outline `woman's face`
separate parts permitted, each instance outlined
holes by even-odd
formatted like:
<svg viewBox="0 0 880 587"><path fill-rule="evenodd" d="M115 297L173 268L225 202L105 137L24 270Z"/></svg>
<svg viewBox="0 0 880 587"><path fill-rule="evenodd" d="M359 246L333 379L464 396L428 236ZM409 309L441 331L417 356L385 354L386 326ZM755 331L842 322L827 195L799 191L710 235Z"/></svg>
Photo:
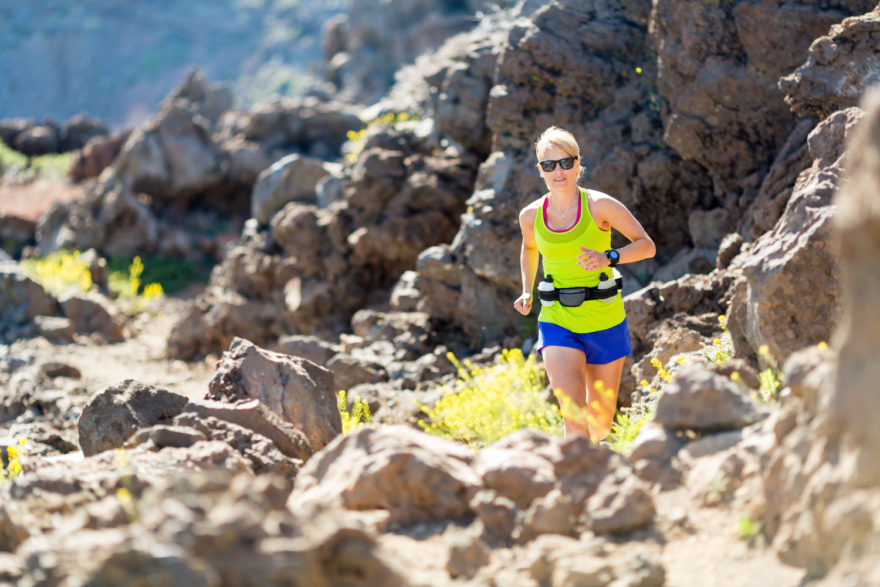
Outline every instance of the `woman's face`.
<svg viewBox="0 0 880 587"><path fill-rule="evenodd" d="M549 190L559 190L569 188L576 185L580 172L580 161L576 157L574 163L567 171L558 161L574 157L558 146L551 144L538 154L539 158L538 169ZM545 171L542 167L541 163L547 161L556 161L554 168L550 171Z"/></svg>

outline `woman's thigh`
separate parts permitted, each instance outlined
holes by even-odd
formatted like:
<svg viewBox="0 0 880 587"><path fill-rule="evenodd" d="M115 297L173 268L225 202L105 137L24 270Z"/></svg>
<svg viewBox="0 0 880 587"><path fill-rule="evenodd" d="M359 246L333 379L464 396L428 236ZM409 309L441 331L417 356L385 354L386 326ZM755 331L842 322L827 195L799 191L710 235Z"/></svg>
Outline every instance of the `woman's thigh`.
<svg viewBox="0 0 880 587"><path fill-rule="evenodd" d="M586 359L583 351L569 347L553 346L546 346L542 351L542 359L549 378L551 387L555 390L561 390L582 406L586 405Z"/></svg>
<svg viewBox="0 0 880 587"><path fill-rule="evenodd" d="M605 410L613 412L616 408L617 396L624 364L626 357L622 357L614 361L604 364L586 364L585 369L585 380L589 404L597 400Z"/></svg>

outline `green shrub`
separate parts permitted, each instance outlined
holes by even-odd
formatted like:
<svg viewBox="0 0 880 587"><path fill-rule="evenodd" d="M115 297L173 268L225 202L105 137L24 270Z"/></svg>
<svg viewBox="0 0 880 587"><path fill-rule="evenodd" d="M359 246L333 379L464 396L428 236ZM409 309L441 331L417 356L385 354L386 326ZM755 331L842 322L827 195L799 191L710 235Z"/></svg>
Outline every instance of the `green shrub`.
<svg viewBox="0 0 880 587"><path fill-rule="evenodd" d="M433 407L421 406L426 418L418 423L426 432L465 443L474 448L479 448L502 438L519 429L533 428L557 435L562 435L562 417L558 407L547 400L544 371L533 354L526 359L519 349L504 350L493 365L486 367L476 367L468 361L460 362L450 352L448 356L458 370L458 377L451 385L444 388L445 392Z"/></svg>
<svg viewBox="0 0 880 587"><path fill-rule="evenodd" d="M50 154L32 157L30 169L39 177L58 179L66 178L73 159L73 153L63 153L59 154ZM0 140L0 168L17 168L23 170L28 166L28 157L20 152L13 149Z"/></svg>
<svg viewBox="0 0 880 587"><path fill-rule="evenodd" d="M139 258L140 268L134 269L139 272L136 276L139 281L138 288L139 293L143 293L139 284L158 284L164 293L171 294L181 291L193 282L203 282L207 280L209 270L206 264L196 263L183 258L162 257L145 255ZM131 280L133 259L129 257L114 256L107 260L108 272L108 281L112 291L130 293L132 284Z"/></svg>

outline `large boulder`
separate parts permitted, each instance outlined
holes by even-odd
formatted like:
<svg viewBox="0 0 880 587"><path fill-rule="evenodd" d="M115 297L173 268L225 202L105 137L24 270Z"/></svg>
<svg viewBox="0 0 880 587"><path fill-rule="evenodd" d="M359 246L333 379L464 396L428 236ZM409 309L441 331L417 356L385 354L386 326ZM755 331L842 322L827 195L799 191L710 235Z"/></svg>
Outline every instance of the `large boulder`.
<svg viewBox="0 0 880 587"><path fill-rule="evenodd" d="M879 408L876 381L880 374L874 350L880 342L877 306L880 247L880 218L876 204L880 186L880 92L871 91L862 102L866 114L849 140L847 176L834 199L840 207L832 229L840 256L841 317L833 339L834 354L813 348L799 352L785 366L786 375L792 382L792 396L776 430L777 445L764 475L767 533L785 562L806 568L814 576L825 576L826 584L870 584L878 580L876 561L880 555L876 543L880 498L876 489L880 479L877 456L880 439L874 416Z"/></svg>
<svg viewBox="0 0 880 587"><path fill-rule="evenodd" d="M664 387L658 400L653 420L658 424L666 428L679 431L688 430L699 432L709 432L740 429L758 420L762 413L740 385L700 364L682 365L670 383Z"/></svg>
<svg viewBox="0 0 880 587"><path fill-rule="evenodd" d="M65 316L69 319L74 330L80 334L96 335L99 340L109 343L124 341L124 331L125 323L122 315L105 296L96 292L73 292L65 294L59 299L59 303Z"/></svg>
<svg viewBox="0 0 880 587"><path fill-rule="evenodd" d="M755 359L762 344L777 361L782 361L794 351L812 344L829 340L838 315L839 280L838 263L833 249L832 230L834 211L831 198L839 185L845 159L846 139L861 117L861 112L854 108L839 112L823 121L809 136L808 144L813 161L812 167L801 174L784 213L774 228L760 237L747 254L743 264L744 279L737 285L730 309L728 323L737 355Z"/></svg>
<svg viewBox="0 0 880 587"><path fill-rule="evenodd" d="M251 216L263 225L267 224L273 215L287 203L296 201L314 204L316 200L316 187L319 181L328 175L329 171L325 163L317 159L304 157L297 154L292 154L277 161L259 175L254 187L251 204Z"/></svg>
<svg viewBox="0 0 880 587"><path fill-rule="evenodd" d="M140 429L165 421L169 422L183 410L188 401L186 397L155 386L143 384L133 380L125 380L119 384L105 388L96 393L84 407L77 423L80 447L85 456L90 456L110 449L121 448L127 439Z"/></svg>
<svg viewBox="0 0 880 587"><path fill-rule="evenodd" d="M0 262L0 307L2 311L0 315L0 331L4 336L8 333L14 336L17 329L30 323L39 315L54 316L59 312L58 301L39 284L30 277L16 264L12 262Z"/></svg>
<svg viewBox="0 0 880 587"><path fill-rule="evenodd" d="M831 27L811 43L806 61L796 71L779 79L779 87L785 94L785 101L797 115L825 118L838 110L856 106L866 89L880 81L880 62L876 50L876 36L880 30L879 12L872 1L847 3L849 8L856 9L857 13L871 11L866 14L847 18Z"/></svg>
<svg viewBox="0 0 880 587"><path fill-rule="evenodd" d="M383 510L386 514L384 524L390 528L441 520L461 520L471 515L469 499L479 486L479 479L470 467L471 452L464 446L402 426L385 426L377 428L363 428L338 439L310 459L302 470L288 502L288 507L295 512L318 511L330 505L356 511Z"/></svg>
<svg viewBox="0 0 880 587"><path fill-rule="evenodd" d="M244 339L236 338L222 357L210 382L206 399L232 401L251 398L257 398L272 411L303 432L314 450L320 450L337 436L342 430L333 381L333 376L330 371L306 359L281 354L263 349Z"/></svg>
<svg viewBox="0 0 880 587"><path fill-rule="evenodd" d="M749 176L761 177L794 127L794 121L776 81L802 64L811 42L844 16L869 9L869 2L856 1L828 8L816 8L798 3L737 1L720 4L665 0L654 4L651 19L651 40L657 52L659 66L657 85L669 108L664 121L664 141L685 158L696 161L709 170L718 190L752 188L747 183Z"/></svg>

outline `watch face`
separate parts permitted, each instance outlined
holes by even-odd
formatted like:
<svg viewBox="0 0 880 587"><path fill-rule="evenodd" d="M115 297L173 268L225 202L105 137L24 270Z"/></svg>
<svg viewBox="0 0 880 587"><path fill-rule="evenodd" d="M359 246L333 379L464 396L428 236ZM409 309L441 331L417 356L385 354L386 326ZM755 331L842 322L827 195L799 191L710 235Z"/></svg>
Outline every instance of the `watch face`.
<svg viewBox="0 0 880 587"><path fill-rule="evenodd" d="M611 250L609 254L612 259L616 261L619 260L619 252L616 250Z"/></svg>

